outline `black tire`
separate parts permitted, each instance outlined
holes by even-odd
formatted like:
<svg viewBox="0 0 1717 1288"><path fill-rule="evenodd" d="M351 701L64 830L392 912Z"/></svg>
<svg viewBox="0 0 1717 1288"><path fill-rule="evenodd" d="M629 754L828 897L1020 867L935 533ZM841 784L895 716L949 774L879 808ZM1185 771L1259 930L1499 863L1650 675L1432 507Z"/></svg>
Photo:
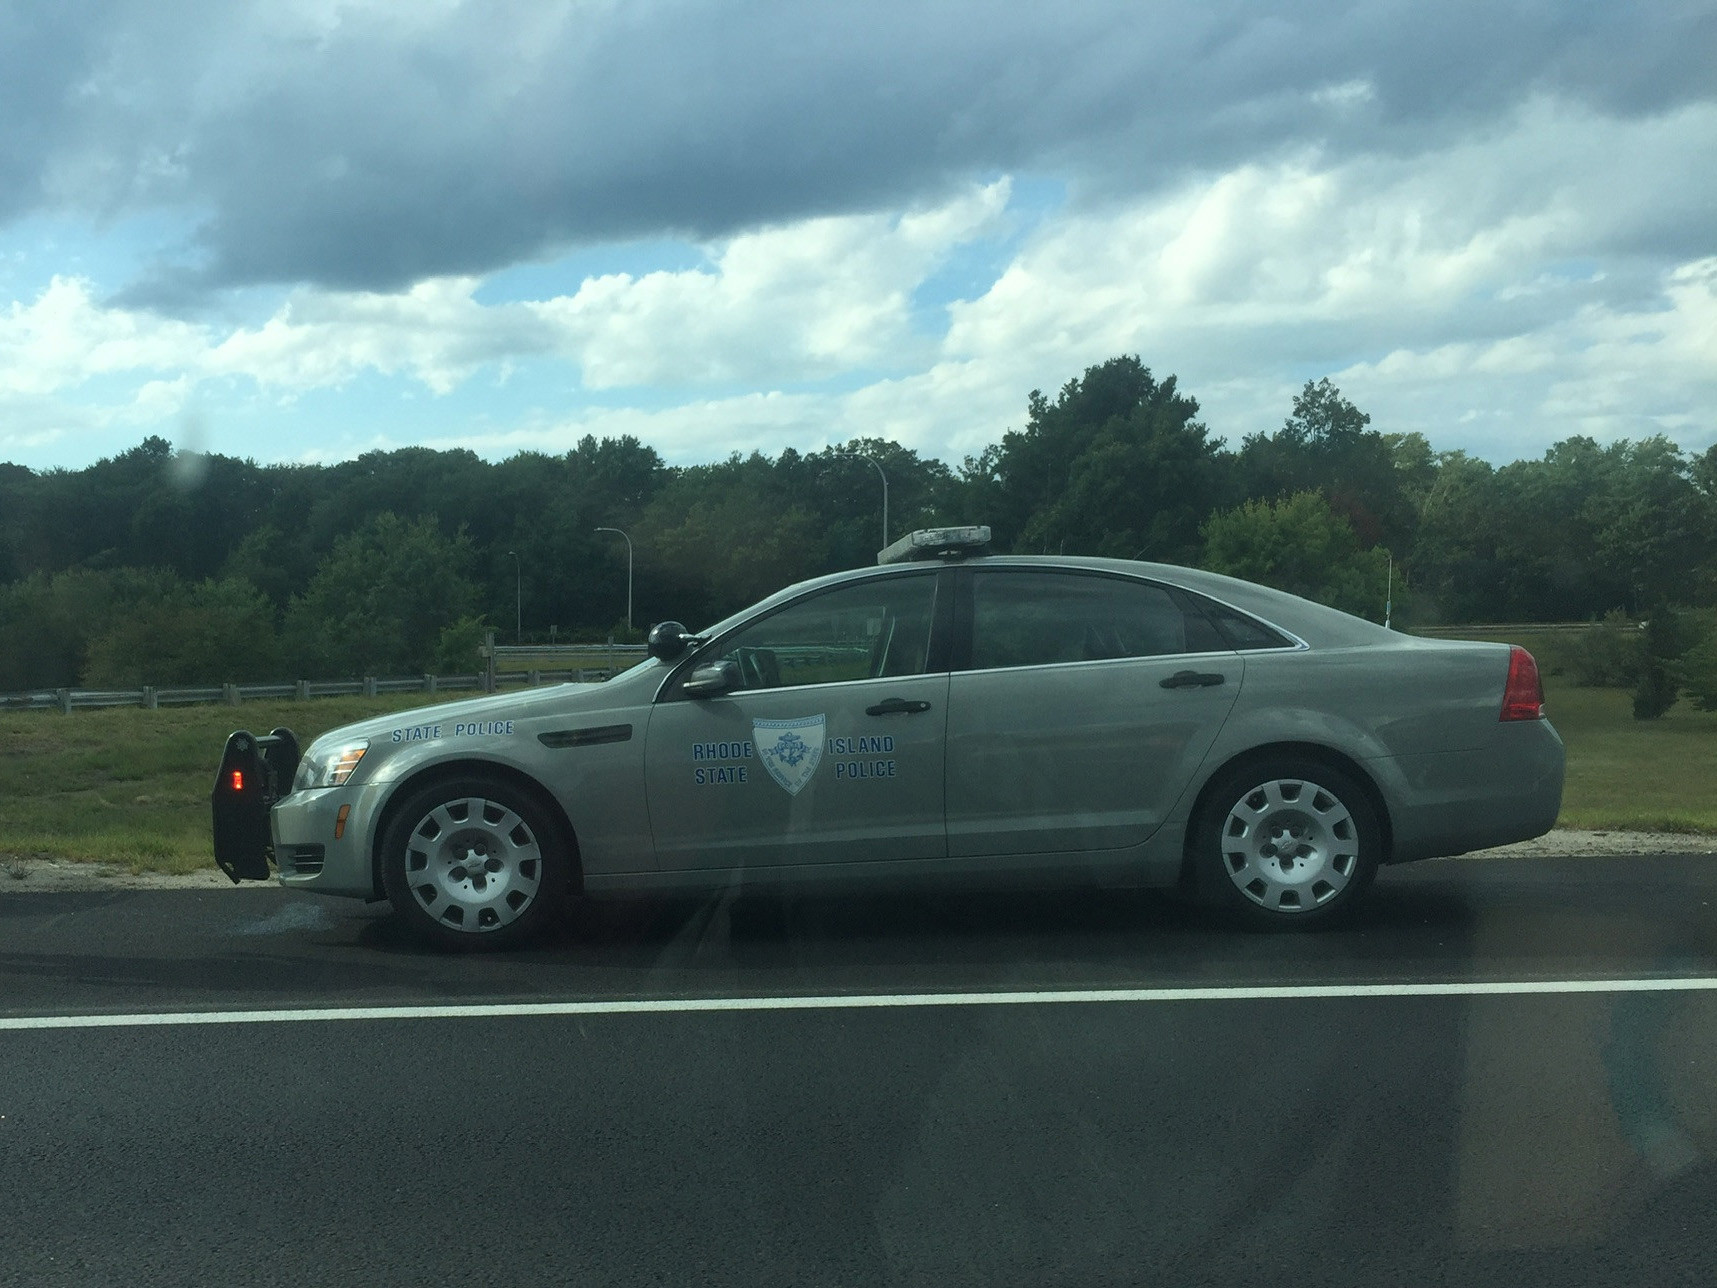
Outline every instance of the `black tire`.
<svg viewBox="0 0 1717 1288"><path fill-rule="evenodd" d="M435 783L411 794L393 814L381 840L381 875L395 915L413 936L440 947L461 950L501 950L524 944L554 924L568 894L571 869L569 846L556 817L531 794L501 779L474 777Z"/></svg>
<svg viewBox="0 0 1717 1288"><path fill-rule="evenodd" d="M1199 897L1253 927L1288 930L1328 925L1346 915L1367 891L1382 857L1383 830L1370 796L1350 775L1321 762L1287 758L1253 762L1228 771L1214 784L1189 832L1190 874Z"/></svg>

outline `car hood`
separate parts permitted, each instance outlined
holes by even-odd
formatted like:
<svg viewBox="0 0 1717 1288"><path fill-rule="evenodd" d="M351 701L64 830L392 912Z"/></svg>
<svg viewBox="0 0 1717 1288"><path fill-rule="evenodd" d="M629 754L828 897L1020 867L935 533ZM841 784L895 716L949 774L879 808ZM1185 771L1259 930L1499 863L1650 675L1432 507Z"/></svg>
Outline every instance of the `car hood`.
<svg viewBox="0 0 1717 1288"><path fill-rule="evenodd" d="M404 727L440 723L524 719L550 708L559 713L612 705L614 691L609 683L567 683L517 692L496 694L392 712L339 727L320 736L306 751L306 755L326 745L366 738L377 741L388 739L393 731Z"/></svg>

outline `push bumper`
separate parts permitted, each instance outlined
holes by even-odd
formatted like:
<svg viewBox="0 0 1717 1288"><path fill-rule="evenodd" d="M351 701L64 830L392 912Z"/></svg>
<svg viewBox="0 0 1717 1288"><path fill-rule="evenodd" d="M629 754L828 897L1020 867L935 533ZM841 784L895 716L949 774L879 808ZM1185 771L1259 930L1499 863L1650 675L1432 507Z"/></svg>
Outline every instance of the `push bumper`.
<svg viewBox="0 0 1717 1288"><path fill-rule="evenodd" d="M213 847L217 865L235 884L243 880L268 880L273 849L270 816L273 805L289 792L301 756L297 740L289 729L277 728L261 738L243 730L232 733L226 743L211 795Z"/></svg>

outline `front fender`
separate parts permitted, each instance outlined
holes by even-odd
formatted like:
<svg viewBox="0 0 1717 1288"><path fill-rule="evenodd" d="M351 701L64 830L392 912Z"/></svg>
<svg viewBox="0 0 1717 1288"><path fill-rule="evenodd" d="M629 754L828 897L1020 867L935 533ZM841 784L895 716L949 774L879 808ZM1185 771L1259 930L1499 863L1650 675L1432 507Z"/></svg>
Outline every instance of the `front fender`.
<svg viewBox="0 0 1717 1288"><path fill-rule="evenodd" d="M365 781L386 789L375 817L365 821L367 840L373 851L386 813L402 791L432 772L497 772L532 783L549 798L576 840L580 865L585 873L650 871L655 864L644 791L644 721L641 713L631 707L495 721L499 728L473 734L443 725L439 736L414 737L405 729L397 745L390 736L380 745L388 753Z"/></svg>

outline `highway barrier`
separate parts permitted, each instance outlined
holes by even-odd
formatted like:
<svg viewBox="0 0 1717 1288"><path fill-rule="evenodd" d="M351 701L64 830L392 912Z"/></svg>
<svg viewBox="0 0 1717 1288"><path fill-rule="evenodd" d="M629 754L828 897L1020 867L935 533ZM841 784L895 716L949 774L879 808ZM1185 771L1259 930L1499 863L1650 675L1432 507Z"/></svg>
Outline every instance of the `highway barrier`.
<svg viewBox="0 0 1717 1288"><path fill-rule="evenodd" d="M254 700L305 700L337 696L376 696L381 694L487 692L568 682L601 682L643 656L643 646L599 646L604 658L566 654L569 659L586 661L590 664L441 676L429 674L404 677L365 677L343 680L300 680L258 684L173 687L144 686L138 689L87 689L63 688L0 694L0 710L57 710L68 714L73 710L113 707L141 707L149 709L176 705L218 703L235 705ZM561 650L531 649L534 661Z"/></svg>

